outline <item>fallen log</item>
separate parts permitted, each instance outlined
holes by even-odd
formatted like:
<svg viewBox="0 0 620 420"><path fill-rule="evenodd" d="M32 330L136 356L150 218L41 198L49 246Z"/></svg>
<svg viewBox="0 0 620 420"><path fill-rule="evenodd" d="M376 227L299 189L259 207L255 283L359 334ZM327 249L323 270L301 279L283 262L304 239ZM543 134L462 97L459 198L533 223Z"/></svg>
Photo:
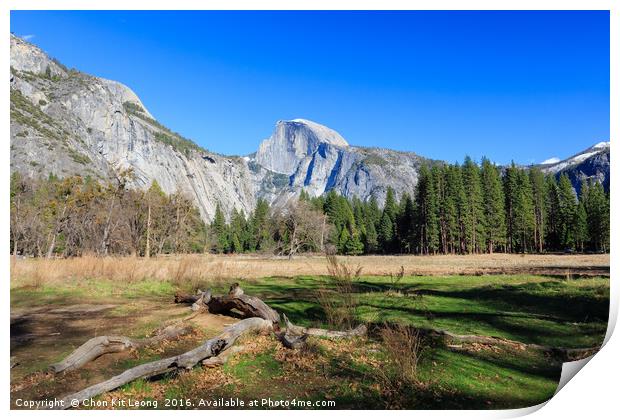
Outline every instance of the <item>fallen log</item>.
<svg viewBox="0 0 620 420"><path fill-rule="evenodd" d="M293 349L299 349L305 347L307 338L311 336L319 337L329 339L342 339L365 335L367 331L366 325L360 325L354 329L343 331L338 331L315 328L308 328L294 325L289 320L284 313L282 315L284 328L276 328L275 334L278 339L286 348Z"/></svg>
<svg viewBox="0 0 620 420"><path fill-rule="evenodd" d="M192 310L195 311L200 311L204 309L206 305L206 303L210 301L211 299L211 292L212 291L208 290L205 292L203 292L199 290L198 293L200 297L192 304Z"/></svg>
<svg viewBox="0 0 620 420"><path fill-rule="evenodd" d="M212 357L202 360L202 365L206 367L218 367L224 365L232 355L236 354L240 352L244 349L244 346L233 346L222 352L217 356Z"/></svg>
<svg viewBox="0 0 620 420"><path fill-rule="evenodd" d="M490 345L506 345L516 347L524 350L529 349L543 352L563 361L572 361L581 359L589 356L597 352L601 346L586 348L571 348L548 346L530 343L524 343L500 337L491 336L469 335L460 335L448 331L429 328L413 327L423 334L441 339L447 346L454 347L453 343L485 344Z"/></svg>
<svg viewBox="0 0 620 420"><path fill-rule="evenodd" d="M289 335L287 332L283 332L276 335L279 340L286 348L293 349L300 349L306 346L306 341L309 335L305 334L300 336L293 335Z"/></svg>
<svg viewBox="0 0 620 420"><path fill-rule="evenodd" d="M315 328L307 328L295 326L284 316L286 330L279 330L280 315L257 297L249 296L235 283L231 287L228 295L212 296L210 291L205 292L199 291L195 296L179 293L175 294L175 303L191 303L196 310L207 309L212 313L227 313L236 312L247 318L228 327L218 336L207 341L200 346L183 354L140 365L127 370L118 375L63 398L58 408L71 408L76 406L75 402L80 402L112 390L137 379L153 377L180 369L189 369L199 363L207 367L223 365L232 354L239 352L240 348L231 347L238 337L247 332L278 329L278 338L288 348L301 348L309 335L330 338L346 338L366 334L366 327L362 325L350 331L333 331ZM75 369L92 359L107 352L120 351L140 345L147 345L149 338L139 342L123 337L97 337L90 340L54 368L60 370Z"/></svg>
<svg viewBox="0 0 620 420"><path fill-rule="evenodd" d="M175 295L175 303L191 303L193 310L207 309L210 313L219 314L236 314L245 318L256 317L262 318L274 322L278 322L280 318L277 312L271 308L260 299L254 296L246 295L242 289L236 283L231 286L230 292L226 295L213 296L210 291L205 292L199 291L194 295L190 295L178 292Z"/></svg>
<svg viewBox="0 0 620 420"><path fill-rule="evenodd" d="M228 327L219 335L207 341L200 346L183 354L140 365L126 371L105 381L91 386L85 389L62 398L60 404L54 408L59 409L75 408L75 400L79 403L101 394L112 390L137 379L148 378L181 369L189 369L205 359L217 356L233 345L236 340L243 334L252 331L268 330L272 328L272 322L256 317L242 320Z"/></svg>
<svg viewBox="0 0 620 420"><path fill-rule="evenodd" d="M264 303L263 301L256 297L243 294L239 296L232 296L228 295L220 296L212 296L206 305L210 313L215 313L232 314L239 313L244 317L257 317L274 322L278 322L280 318L277 312Z"/></svg>
<svg viewBox="0 0 620 420"><path fill-rule="evenodd" d="M192 329L186 325L172 325L164 328L157 332L154 336L142 339L134 339L123 336L100 336L92 338L79 347L63 360L48 367L53 373L60 373L66 371L71 371L79 368L104 354L123 352L132 349L137 349L153 345L166 340L172 340L188 333Z"/></svg>
<svg viewBox="0 0 620 420"><path fill-rule="evenodd" d="M354 329L343 331L337 331L318 328L308 328L295 325L291 323L284 313L283 318L287 334L302 336L302 335L321 337L331 339L339 339L350 338L358 336L362 336L367 333L367 329L365 325L361 324Z"/></svg>

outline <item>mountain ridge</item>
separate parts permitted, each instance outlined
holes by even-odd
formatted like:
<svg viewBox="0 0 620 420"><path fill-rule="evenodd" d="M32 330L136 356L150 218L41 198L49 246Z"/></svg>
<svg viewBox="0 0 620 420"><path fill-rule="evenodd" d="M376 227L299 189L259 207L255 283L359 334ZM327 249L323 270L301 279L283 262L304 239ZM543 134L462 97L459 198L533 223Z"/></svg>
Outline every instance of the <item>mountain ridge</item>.
<svg viewBox="0 0 620 420"><path fill-rule="evenodd" d="M333 189L347 197L357 197L364 200L374 197L382 204L389 187L393 188L398 196L404 193L413 195L420 165L432 161L414 153L378 148L353 146L336 131L319 123L301 118L278 121L271 136L260 143L256 152L244 157L226 156L207 150L159 123L149 112L138 96L128 87L120 83L68 69L36 46L11 34L11 168L34 177L47 176L50 172L59 176L86 175L101 179L110 179L118 169L131 168L135 175L131 187L146 188L155 180L166 193L181 192L194 200L204 220L212 220L218 202L228 216L235 209L247 214L253 210L257 199L262 198L275 205L280 205L299 195L302 189L313 197ZM599 169L583 167L574 178L595 176L601 178Z"/></svg>

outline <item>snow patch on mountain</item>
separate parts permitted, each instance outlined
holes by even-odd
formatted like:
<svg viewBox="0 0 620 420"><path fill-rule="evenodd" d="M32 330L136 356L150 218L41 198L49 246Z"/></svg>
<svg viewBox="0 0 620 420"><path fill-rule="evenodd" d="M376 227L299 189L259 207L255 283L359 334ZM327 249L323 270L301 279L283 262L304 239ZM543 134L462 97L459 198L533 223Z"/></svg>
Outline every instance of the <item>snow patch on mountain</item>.
<svg viewBox="0 0 620 420"><path fill-rule="evenodd" d="M600 142L596 144L591 148L595 149L600 149L609 148L610 146L610 142L608 141L606 142Z"/></svg>
<svg viewBox="0 0 620 420"><path fill-rule="evenodd" d="M551 158L541 164L550 164L553 166L549 166L543 169L544 172L549 173L557 173L567 168L576 166L599 154L607 152L610 146L610 142L599 142L586 150L562 161L554 162L550 162Z"/></svg>

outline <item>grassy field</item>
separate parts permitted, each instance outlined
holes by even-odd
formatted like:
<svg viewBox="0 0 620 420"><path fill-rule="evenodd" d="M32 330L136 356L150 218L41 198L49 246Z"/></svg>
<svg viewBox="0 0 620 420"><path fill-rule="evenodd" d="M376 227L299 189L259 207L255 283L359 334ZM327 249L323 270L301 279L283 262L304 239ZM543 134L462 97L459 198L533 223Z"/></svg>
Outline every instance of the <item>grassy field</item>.
<svg viewBox="0 0 620 420"><path fill-rule="evenodd" d="M191 371L150 381L137 381L100 397L99 401L127 398L158 402L162 409L166 398L215 399L219 398L333 400L338 408L514 408L535 405L552 397L560 377L561 362L550 355L510 344L500 345L465 344L450 347L425 340L421 341L420 359L414 379L402 377L398 357L386 350L385 323L447 330L453 333L495 336L526 343L575 348L601 345L606 330L609 300L609 256L500 256L453 257L451 265L446 257L367 257L347 260L363 267L362 276L353 283L356 319L369 325L369 337L337 342L312 337L306 350L287 350L270 336L244 337L244 350L232 358L223 368L196 368ZM202 314L190 320L196 330L181 340L127 354L105 355L76 372L55 376L44 371L48 365L59 360L89 338L103 334L120 334L143 338L163 323L190 315L189 307L172 304L174 291L211 287L216 293L225 292L230 279L238 279L247 294L255 295L299 325L325 326L327 317L320 300L320 293L335 286L327 275L325 258L315 257L284 260L243 257L235 259L212 257L162 258L145 261L127 259L21 260L13 261L11 284L11 355L18 364L11 372L11 399L60 397L140 363L186 351L237 320L221 315ZM217 273L213 268L220 265L228 268ZM548 274L531 274L542 270L554 271ZM435 275L418 275L426 269ZM402 268L404 276L395 275Z"/></svg>

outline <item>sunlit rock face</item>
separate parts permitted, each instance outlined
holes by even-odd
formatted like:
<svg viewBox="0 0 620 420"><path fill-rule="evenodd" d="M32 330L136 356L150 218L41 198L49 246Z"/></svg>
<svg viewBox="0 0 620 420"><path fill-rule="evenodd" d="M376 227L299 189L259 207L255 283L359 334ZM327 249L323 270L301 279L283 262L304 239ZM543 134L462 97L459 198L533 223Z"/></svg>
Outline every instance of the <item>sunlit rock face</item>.
<svg viewBox="0 0 620 420"><path fill-rule="evenodd" d="M314 155L319 149L327 145L343 148L348 147L348 143L337 132L322 125L303 119L297 119L289 121L278 121L274 131L270 138L262 141L256 154L256 162L267 169L280 173L290 175L296 171L299 165L306 157Z"/></svg>
<svg viewBox="0 0 620 420"><path fill-rule="evenodd" d="M398 196L404 192L412 193L417 181L417 170L423 159L413 153L399 152L385 149L353 147L336 131L311 121L299 119L288 121L278 121L272 135L261 144L254 160L258 164L273 171L289 176L288 196L293 196L303 189L312 196L318 196L332 189L347 197L357 197L365 201L373 195L381 204L385 198L387 187L393 187Z"/></svg>
<svg viewBox="0 0 620 420"><path fill-rule="evenodd" d="M118 169L131 168L134 173L133 187L146 188L155 180L167 194L179 191L192 198L205 220L212 219L218 201L228 214L235 208L248 214L254 207L261 179L269 176L265 170L251 171L245 159L223 156L183 144L183 139L158 123L131 89L119 83L95 77L73 70L69 70L50 58L37 47L11 35L11 168L31 176L45 177L52 173L59 176L81 175L101 179L109 179ZM266 191L265 196L273 195L273 191Z"/></svg>

